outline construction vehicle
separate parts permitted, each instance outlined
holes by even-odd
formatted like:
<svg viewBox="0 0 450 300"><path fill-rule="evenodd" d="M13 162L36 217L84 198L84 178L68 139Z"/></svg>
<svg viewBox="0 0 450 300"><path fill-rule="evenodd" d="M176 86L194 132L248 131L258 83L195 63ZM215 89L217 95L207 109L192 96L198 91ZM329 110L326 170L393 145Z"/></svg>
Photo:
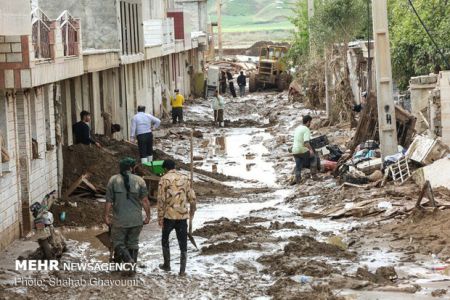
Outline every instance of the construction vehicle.
<svg viewBox="0 0 450 300"><path fill-rule="evenodd" d="M289 86L291 80L291 76L288 71L287 66L283 59L287 55L288 49L282 46L276 46L268 45L260 48L259 62L257 70L249 74L249 91L254 92L261 89L272 87L276 87L280 92L286 90Z"/></svg>

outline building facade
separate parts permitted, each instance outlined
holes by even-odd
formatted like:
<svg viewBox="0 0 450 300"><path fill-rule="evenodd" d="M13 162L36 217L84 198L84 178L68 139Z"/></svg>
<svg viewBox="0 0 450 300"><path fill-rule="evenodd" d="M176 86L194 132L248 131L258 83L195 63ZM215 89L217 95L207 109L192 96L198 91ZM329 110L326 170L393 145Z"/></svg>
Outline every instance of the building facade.
<svg viewBox="0 0 450 300"><path fill-rule="evenodd" d="M203 72L204 53L207 49L206 22L206 0L191 1L179 0L127 0L83 1L33 0L31 4L29 0L0 0L0 103L0 143L2 152L0 174L0 249L31 230L31 218L29 207L35 201L40 201L47 193L60 188L63 174L62 147L73 144L72 125L79 120L79 114L83 109L92 113L92 131L96 134L105 134L111 122L120 124L124 130L115 138L128 140L130 133L130 121L138 105L145 105L148 111L158 116L170 111L168 99L176 87L187 96L193 92L192 79L195 75Z"/></svg>

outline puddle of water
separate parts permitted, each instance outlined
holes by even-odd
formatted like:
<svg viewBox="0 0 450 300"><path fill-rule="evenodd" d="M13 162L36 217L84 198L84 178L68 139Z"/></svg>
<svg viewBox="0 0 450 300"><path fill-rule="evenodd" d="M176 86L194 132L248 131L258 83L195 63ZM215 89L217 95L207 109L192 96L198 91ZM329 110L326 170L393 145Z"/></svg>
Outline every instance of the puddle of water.
<svg viewBox="0 0 450 300"><path fill-rule="evenodd" d="M238 177L249 180L255 180L268 186L275 186L276 174L272 163L265 160L263 156L269 154L269 150L263 145L263 141L269 139L273 138L271 134L259 129L249 128L243 129L233 129L227 130L225 134L217 136L210 137L208 148L208 154L205 162L200 168L209 171L214 169L218 172L226 175Z"/></svg>

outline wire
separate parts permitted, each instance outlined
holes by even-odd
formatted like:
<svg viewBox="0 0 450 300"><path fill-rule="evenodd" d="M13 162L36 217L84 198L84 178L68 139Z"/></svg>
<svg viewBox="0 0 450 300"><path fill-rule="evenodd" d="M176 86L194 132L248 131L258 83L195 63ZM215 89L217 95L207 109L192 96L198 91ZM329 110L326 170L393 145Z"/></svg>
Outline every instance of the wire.
<svg viewBox="0 0 450 300"><path fill-rule="evenodd" d="M432 36L425 24L419 15L417 11L412 2L412 0L408 0L409 3L419 21L429 37L436 48L436 49L441 56L448 70L449 68L450 70L450 64L447 60L444 54L435 41Z"/></svg>

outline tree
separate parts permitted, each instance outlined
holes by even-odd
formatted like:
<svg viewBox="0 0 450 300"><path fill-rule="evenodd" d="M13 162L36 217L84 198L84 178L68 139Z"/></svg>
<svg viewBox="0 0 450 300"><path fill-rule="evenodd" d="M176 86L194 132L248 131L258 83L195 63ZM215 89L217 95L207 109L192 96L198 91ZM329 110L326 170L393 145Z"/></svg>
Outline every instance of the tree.
<svg viewBox="0 0 450 300"><path fill-rule="evenodd" d="M446 0L414 0L413 3L418 13L428 28L432 36L441 49L444 54L444 59L439 53L419 21L407 0L390 0L389 4L390 20L391 49L392 55L393 77L398 84L400 89L405 90L408 86L410 77L424 75L441 70L446 68L445 60L449 61L450 57L450 39L448 38L450 33L450 1Z"/></svg>

